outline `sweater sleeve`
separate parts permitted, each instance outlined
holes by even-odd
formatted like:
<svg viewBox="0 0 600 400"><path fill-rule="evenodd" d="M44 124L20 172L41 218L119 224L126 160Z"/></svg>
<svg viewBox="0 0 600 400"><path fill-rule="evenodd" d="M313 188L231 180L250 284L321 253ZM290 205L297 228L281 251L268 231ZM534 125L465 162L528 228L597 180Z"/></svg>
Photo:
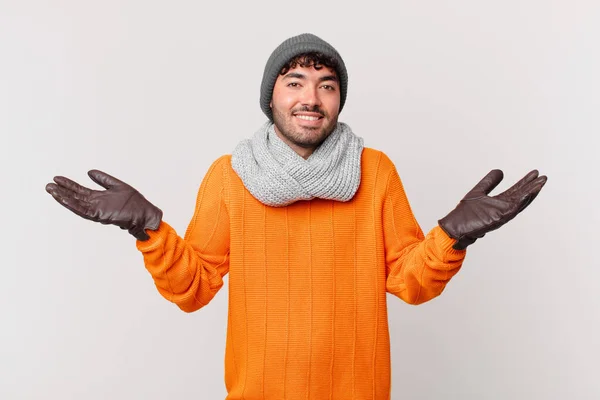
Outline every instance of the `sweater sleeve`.
<svg viewBox="0 0 600 400"><path fill-rule="evenodd" d="M156 231L147 231L150 237L147 241L136 241L137 249L141 252L146 268L151 275L160 294L169 301L174 303L184 312L193 312L208 304L223 285L223 277L229 272L229 220L225 193L227 173L224 162L226 155L213 162L201 184L197 194L195 211L183 238L164 220Z"/></svg>
<svg viewBox="0 0 600 400"><path fill-rule="evenodd" d="M440 227L436 226L424 235L414 216L399 176L393 165L388 177L383 209L383 219L386 265L386 290L408 303L416 305L426 302L440 295L449 281L460 270L467 250L454 250L452 246L456 240L449 237Z"/></svg>

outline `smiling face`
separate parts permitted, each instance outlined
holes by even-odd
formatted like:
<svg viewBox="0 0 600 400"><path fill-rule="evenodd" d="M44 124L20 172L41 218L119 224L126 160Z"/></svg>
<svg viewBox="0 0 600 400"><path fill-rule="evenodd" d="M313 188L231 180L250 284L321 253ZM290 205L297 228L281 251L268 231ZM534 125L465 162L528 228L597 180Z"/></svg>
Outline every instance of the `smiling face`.
<svg viewBox="0 0 600 400"><path fill-rule="evenodd" d="M316 70L313 66L298 66L290 69L283 75L279 75L273 90L271 105L276 132L279 137L303 158L308 158L314 151L333 131L337 125L340 103L340 87L335 70L325 67Z"/></svg>

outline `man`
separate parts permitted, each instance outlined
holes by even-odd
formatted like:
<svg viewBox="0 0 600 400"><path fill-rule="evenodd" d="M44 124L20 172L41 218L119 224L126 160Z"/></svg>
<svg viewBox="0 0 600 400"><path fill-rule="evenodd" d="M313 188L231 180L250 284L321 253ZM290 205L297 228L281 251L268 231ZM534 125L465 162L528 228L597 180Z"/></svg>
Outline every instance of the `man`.
<svg viewBox="0 0 600 400"><path fill-rule="evenodd" d="M414 217L395 166L384 153L367 147L338 117L346 100L348 75L342 58L330 44L311 34L301 34L282 42L267 60L261 86L260 105L269 120L249 139L242 141L233 152L214 161L200 185L193 217L183 238L163 219L163 212L126 183L95 169L88 175L106 191L90 190L64 177L57 177L45 189L61 204L82 217L130 231L160 294L184 311L193 312L208 304L223 285L223 277L229 272L229 309L224 381L230 399L390 399L390 347L385 293L391 293L410 304L421 304L440 295L451 278L461 269L468 245L517 216L537 195L547 180L534 170L502 194L491 197L489 193L503 178L500 170L491 171L425 236Z"/></svg>

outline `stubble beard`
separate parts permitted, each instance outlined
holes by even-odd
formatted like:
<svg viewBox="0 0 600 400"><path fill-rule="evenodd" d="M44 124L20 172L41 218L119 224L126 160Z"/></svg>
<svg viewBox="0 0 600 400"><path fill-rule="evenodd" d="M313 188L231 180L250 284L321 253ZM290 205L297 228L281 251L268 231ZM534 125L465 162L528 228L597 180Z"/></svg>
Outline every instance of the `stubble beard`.
<svg viewBox="0 0 600 400"><path fill-rule="evenodd" d="M278 132L295 145L303 148L314 149L324 142L331 134L334 130L337 124L337 117L326 124L319 128L313 128L309 127L299 128L295 127L293 121L293 112L297 112L301 110L295 110L287 114L273 108L273 120ZM313 111L321 113L326 120L328 116L321 110L310 110L306 108L300 111Z"/></svg>

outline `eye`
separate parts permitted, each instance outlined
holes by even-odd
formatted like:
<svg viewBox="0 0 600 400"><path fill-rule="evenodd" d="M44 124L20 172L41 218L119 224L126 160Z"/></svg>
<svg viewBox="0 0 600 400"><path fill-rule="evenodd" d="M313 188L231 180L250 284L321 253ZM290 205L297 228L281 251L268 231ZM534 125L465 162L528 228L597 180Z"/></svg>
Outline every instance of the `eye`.
<svg viewBox="0 0 600 400"><path fill-rule="evenodd" d="M298 87L299 85L299 83L297 82L291 82L286 86L291 87Z"/></svg>
<svg viewBox="0 0 600 400"><path fill-rule="evenodd" d="M323 85L322 87L329 91L334 91L335 89L335 87L330 85Z"/></svg>

